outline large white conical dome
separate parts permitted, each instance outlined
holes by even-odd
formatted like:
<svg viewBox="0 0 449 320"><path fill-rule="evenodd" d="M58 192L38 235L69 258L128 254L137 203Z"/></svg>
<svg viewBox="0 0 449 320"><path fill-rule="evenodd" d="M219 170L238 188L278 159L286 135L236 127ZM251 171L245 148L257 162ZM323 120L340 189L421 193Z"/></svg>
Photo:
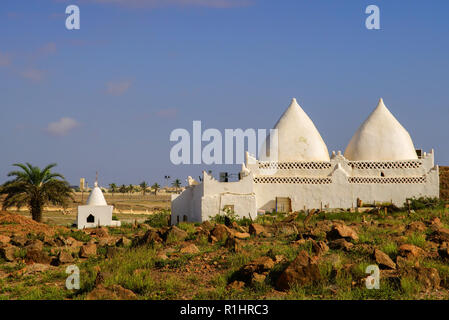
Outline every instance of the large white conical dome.
<svg viewBox="0 0 449 320"><path fill-rule="evenodd" d="M408 160L417 159L416 151L411 138L407 131L396 119L384 104L383 100L380 99L377 107L359 128L350 141L344 153L345 158L355 161L358 160L384 161L392 160Z"/></svg>
<svg viewBox="0 0 449 320"><path fill-rule="evenodd" d="M107 205L107 204L102 191L98 186L98 184L96 181L94 187L92 190L87 200L87 205L96 206L98 206Z"/></svg>
<svg viewBox="0 0 449 320"><path fill-rule="evenodd" d="M293 98L291 104L277 122L274 128L278 130L278 157L277 161L283 162L296 161L330 161L328 150L321 136L312 121L304 111L298 104L295 98ZM262 155L260 160L264 160ZM271 158L270 160L276 160Z"/></svg>

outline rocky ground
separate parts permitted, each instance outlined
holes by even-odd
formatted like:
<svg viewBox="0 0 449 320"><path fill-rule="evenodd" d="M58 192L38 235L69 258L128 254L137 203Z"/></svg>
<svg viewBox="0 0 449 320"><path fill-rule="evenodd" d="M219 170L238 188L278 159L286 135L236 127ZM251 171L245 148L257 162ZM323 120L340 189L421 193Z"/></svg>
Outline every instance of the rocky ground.
<svg viewBox="0 0 449 320"><path fill-rule="evenodd" d="M126 224L119 228L100 228L81 231L69 228L37 223L26 217L6 212L0 212L0 299L445 299L449 298L449 222L448 209L390 212L386 209L363 213L351 212L318 212L266 215L254 221L225 219L224 224L209 222L200 224L182 223L177 226L165 226L166 216L158 221L150 219L145 223ZM66 290L66 267L75 264L80 270L80 289ZM367 289L365 283L368 265L378 265L380 269L380 289Z"/></svg>

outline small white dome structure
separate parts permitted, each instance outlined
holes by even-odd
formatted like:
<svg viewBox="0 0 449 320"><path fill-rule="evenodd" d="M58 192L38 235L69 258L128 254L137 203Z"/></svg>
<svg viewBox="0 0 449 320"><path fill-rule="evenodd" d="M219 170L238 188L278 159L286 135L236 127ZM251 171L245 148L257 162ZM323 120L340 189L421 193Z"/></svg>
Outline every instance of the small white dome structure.
<svg viewBox="0 0 449 320"><path fill-rule="evenodd" d="M381 98L376 108L359 128L350 141L344 153L344 157L353 161L363 160L374 161L388 161L411 160L417 159L417 154L411 138L407 131L397 120L387 108Z"/></svg>
<svg viewBox="0 0 449 320"><path fill-rule="evenodd" d="M102 191L98 185L98 175L97 177L94 186L88 198L86 205L78 206L77 222L76 222L78 229L91 228L95 228L101 226L120 226L122 222L112 219L113 210L113 206L107 204L104 196Z"/></svg>
<svg viewBox="0 0 449 320"><path fill-rule="evenodd" d="M89 196L87 200L87 201L86 205L95 206L106 206L107 204L102 191L98 186L98 184L99 183L95 182L94 187Z"/></svg>
<svg viewBox="0 0 449 320"><path fill-rule="evenodd" d="M309 117L299 105L294 97L290 105L277 122L274 127L278 132L278 157L277 161L283 162L298 161L330 161L328 149L316 127ZM275 162L276 159L269 159ZM268 136L266 142L269 140Z"/></svg>

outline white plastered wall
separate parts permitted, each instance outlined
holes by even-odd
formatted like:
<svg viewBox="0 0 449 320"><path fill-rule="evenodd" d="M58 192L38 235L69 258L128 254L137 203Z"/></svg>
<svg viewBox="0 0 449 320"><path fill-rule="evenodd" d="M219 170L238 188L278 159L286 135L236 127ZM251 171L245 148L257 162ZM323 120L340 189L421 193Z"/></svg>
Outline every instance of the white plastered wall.
<svg viewBox="0 0 449 320"><path fill-rule="evenodd" d="M333 154L329 162L286 162L275 165L276 170L266 170L261 162L247 154L246 161L246 176L237 182L220 182L204 172L202 184L188 187L181 195L172 195L172 223L176 224L178 215L181 222L186 214L188 221L197 222L205 221L222 212L226 205L234 206L234 212L241 217L255 217L258 211L271 211L275 209L276 197L285 197L290 198L293 211L316 208L349 208L356 207L358 198L365 203L384 202L391 202L399 207L403 206L407 198L418 197L439 197L439 167L434 165L434 152L432 151L419 159L407 161L350 161L344 158L341 153Z"/></svg>
<svg viewBox="0 0 449 320"><path fill-rule="evenodd" d="M108 205L100 206L96 206L84 205L78 207L77 224L78 229L90 228L94 228L98 226L118 226L119 221L113 221L112 218L113 206ZM94 222L92 223L87 222L87 217L92 214L94 217Z"/></svg>

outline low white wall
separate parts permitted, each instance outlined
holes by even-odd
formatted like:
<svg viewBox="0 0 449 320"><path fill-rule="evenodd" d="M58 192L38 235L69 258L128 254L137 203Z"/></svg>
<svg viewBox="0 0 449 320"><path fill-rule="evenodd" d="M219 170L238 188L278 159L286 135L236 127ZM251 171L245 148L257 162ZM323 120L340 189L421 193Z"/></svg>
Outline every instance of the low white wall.
<svg viewBox="0 0 449 320"><path fill-rule="evenodd" d="M348 161L341 154L333 155L329 162L295 162L274 164L275 170L267 171L263 164L247 154L246 167L250 172L239 181L223 183L204 172L202 184L189 187L179 195L174 195L172 199L172 223L176 223L178 215L181 222L185 214L189 221L199 222L207 220L221 212L226 205L232 205L236 214L241 217L256 217L258 210L270 211L275 210L276 197L285 197L290 198L293 211L316 208L347 208L356 207L358 198L366 203L383 202L390 202L400 207L404 205L407 198L418 197L439 197L439 174L438 166L434 166L434 153L430 152L420 159L411 161L391 162Z"/></svg>
<svg viewBox="0 0 449 320"><path fill-rule="evenodd" d="M98 226L112 226L117 224L116 222L112 223L112 218L113 206L105 205L107 206L92 206L84 205L78 207L77 224L78 229L90 228L94 228ZM92 223L87 222L87 217L92 214L94 217L94 222Z"/></svg>

